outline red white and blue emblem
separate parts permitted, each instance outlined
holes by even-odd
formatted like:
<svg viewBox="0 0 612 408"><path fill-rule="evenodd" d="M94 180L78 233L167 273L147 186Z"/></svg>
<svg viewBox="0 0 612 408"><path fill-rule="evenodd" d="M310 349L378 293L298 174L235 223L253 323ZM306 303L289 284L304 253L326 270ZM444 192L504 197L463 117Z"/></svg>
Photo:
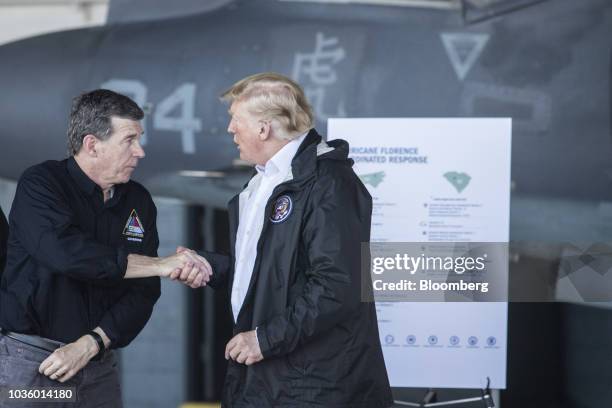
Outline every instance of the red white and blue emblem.
<svg viewBox="0 0 612 408"><path fill-rule="evenodd" d="M141 242L145 232L141 222L135 209L133 209L127 221L124 229L123 234L126 235L128 240Z"/></svg>
<svg viewBox="0 0 612 408"><path fill-rule="evenodd" d="M293 204L291 199L288 195L284 195L279 197L276 201L274 205L272 214L270 217L270 221L273 223L280 223L286 220L291 213Z"/></svg>

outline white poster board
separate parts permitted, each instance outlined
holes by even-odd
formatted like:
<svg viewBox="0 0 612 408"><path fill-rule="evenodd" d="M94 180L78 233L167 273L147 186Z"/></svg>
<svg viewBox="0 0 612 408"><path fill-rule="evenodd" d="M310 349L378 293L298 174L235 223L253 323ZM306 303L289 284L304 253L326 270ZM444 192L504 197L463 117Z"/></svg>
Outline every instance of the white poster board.
<svg viewBox="0 0 612 408"><path fill-rule="evenodd" d="M328 124L328 139L346 139L350 145L350 155L355 161L354 169L373 196L372 242L485 242L508 243L509 237L511 119L435 118L415 119L329 119ZM380 336L391 385L397 387L484 388L489 377L491 388L503 389L506 385L507 302L480 303L440 302L377 302ZM507 264L505 281L507 286Z"/></svg>

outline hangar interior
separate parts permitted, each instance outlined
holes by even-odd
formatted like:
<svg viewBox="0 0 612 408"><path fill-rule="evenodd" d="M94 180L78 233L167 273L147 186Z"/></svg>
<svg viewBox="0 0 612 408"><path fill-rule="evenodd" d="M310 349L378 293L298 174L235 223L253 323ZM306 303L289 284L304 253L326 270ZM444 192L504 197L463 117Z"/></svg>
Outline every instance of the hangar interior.
<svg viewBox="0 0 612 408"><path fill-rule="evenodd" d="M608 164L612 150L610 127L610 45L612 30L612 6L605 0L490 0L272 0L256 2L257 6L278 8L271 18L295 19L308 33L297 30L297 47L310 44L312 27L325 31L342 12L352 15L346 26L344 52L358 54L352 67L343 68L345 76L327 89L328 100L317 109L320 128L326 119L337 115L406 117L465 116L510 116L514 117L510 240L517 243L510 260L510 287L530 287L537 293L509 303L507 377L507 389L494 392L496 406L510 408L603 407L612 405L612 299L560 301L549 283L558 279L565 241L608 243L612 232L612 171ZM192 133L183 133L183 152L190 150L189 137L219 137L219 151L203 158L215 166L201 170L191 154L183 171L161 172L149 178L158 208L159 256L171 254L179 244L198 249L228 251L228 217L223 205L246 181L245 163L224 160L236 154L225 152L232 139L224 133L227 117L216 96L242 72L240 65L259 70L291 66L282 59L290 46L267 38L260 43L247 41L236 48L247 57L228 61L212 83L200 84L205 74L189 68L165 69L177 63L172 54L151 80L141 79L149 96L142 100L152 109L160 108L167 95L189 96L188 81L198 83L198 91L209 100L204 108L205 122L193 126ZM130 346L122 350L120 363L125 407L176 408L187 402L205 403L218 401L225 369L223 350L231 331L227 296L209 290L196 292L163 280L162 295L147 326ZM152 43L165 40L174 29L182 35L201 23L196 19L209 13L239 12L246 2L226 0L168 2L157 0L0 0L0 62L20 54L19 41L74 30L85 30L111 42L126 35L139 41L141 64L126 70L130 76L157 63L156 54L171 53L171 48L146 48ZM417 100L399 108L405 94L386 97L385 91L396 85L395 72L384 64L372 67L364 60L388 58L389 64L403 65L401 58L361 48L368 41L403 41L394 30L402 26L418 28L406 32L412 57L432 44L425 42L430 31L443 51L437 31L489 34L487 47L470 72L451 70L444 53L409 67L418 79L442 77L441 60L455 83L432 92L415 81L409 85ZM8 217L19 173L49 153L43 147L36 157L0 165L0 206ZM20 143L15 130L26 116L19 112L0 138L6 149L15 144L18 152L36 146L32 134ZM92 76L75 88L122 77L120 63L102 68L89 68ZM162 162L163 151L173 163L181 162L180 148L174 146L157 149L152 141L150 160L160 159L143 170L143 175ZM395 400L422 401L429 389L394 388ZM437 389L438 401L478 396L480 390ZM49 98L48 105L64 101L77 89L26 90L24 99L42 92L58 92L57 99ZM183 65L199 64L196 46L185 45L180 58ZM63 142L66 117L59 117L50 128L58 145ZM54 61L37 69L38 76L54 81L58 67ZM150 119L151 139L169 129ZM122 44L114 43L95 58L113 57ZM41 135L55 112L41 112ZM89 40L84 36L61 39L86 47ZM345 94L346 111L332 98L338 91ZM10 97L20 93L19 87L1 86ZM183 30L156 25L184 21ZM53 158L62 159L63 145L53 149ZM269 37L291 33L290 28L281 27ZM212 27L209 35L225 35L222 27ZM402 22L397 10L414 12ZM361 102L368 93L381 104ZM1 109L14 113L5 99ZM229 51L210 47L224 57ZM476 402L460 405L467 407L484 406ZM387 7L378 16L375 7ZM167 74L169 85L159 80ZM382 37L372 40L374 31ZM0 70L0 77L12 72ZM245 36L256 34L245 29Z"/></svg>

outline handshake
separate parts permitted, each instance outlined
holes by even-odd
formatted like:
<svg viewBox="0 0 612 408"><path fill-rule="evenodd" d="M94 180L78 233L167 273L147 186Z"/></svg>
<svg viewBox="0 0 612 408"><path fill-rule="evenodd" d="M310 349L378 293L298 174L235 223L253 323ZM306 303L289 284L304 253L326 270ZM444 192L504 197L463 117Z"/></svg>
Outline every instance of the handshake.
<svg viewBox="0 0 612 408"><path fill-rule="evenodd" d="M178 246L175 254L166 257L158 258L158 276L168 278L172 280L177 280L194 289L205 286L209 282L213 272L210 263L203 257L190 249Z"/></svg>

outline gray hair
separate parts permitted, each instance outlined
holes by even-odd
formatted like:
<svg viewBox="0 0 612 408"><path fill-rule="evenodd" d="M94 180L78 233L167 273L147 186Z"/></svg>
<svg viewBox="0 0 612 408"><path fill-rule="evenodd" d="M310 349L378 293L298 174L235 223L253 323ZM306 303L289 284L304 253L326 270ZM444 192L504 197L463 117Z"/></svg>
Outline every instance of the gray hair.
<svg viewBox="0 0 612 408"><path fill-rule="evenodd" d="M296 138L313 127L314 119L312 109L308 102L303 90L296 82L282 75L270 72L266 72L249 76L237 82L221 95L221 99L230 103L237 101L244 102L249 112L257 117L270 121L274 136L280 139L289 140Z"/></svg>
<svg viewBox="0 0 612 408"><path fill-rule="evenodd" d="M112 125L111 121L112 117L116 117L138 121L143 119L144 113L140 107L131 99L121 94L105 89L99 89L82 94L74 98L70 115L70 120L67 134L68 138L68 153L72 156L78 153L82 146L84 137L90 133L100 140L107 140L112 133Z"/></svg>

